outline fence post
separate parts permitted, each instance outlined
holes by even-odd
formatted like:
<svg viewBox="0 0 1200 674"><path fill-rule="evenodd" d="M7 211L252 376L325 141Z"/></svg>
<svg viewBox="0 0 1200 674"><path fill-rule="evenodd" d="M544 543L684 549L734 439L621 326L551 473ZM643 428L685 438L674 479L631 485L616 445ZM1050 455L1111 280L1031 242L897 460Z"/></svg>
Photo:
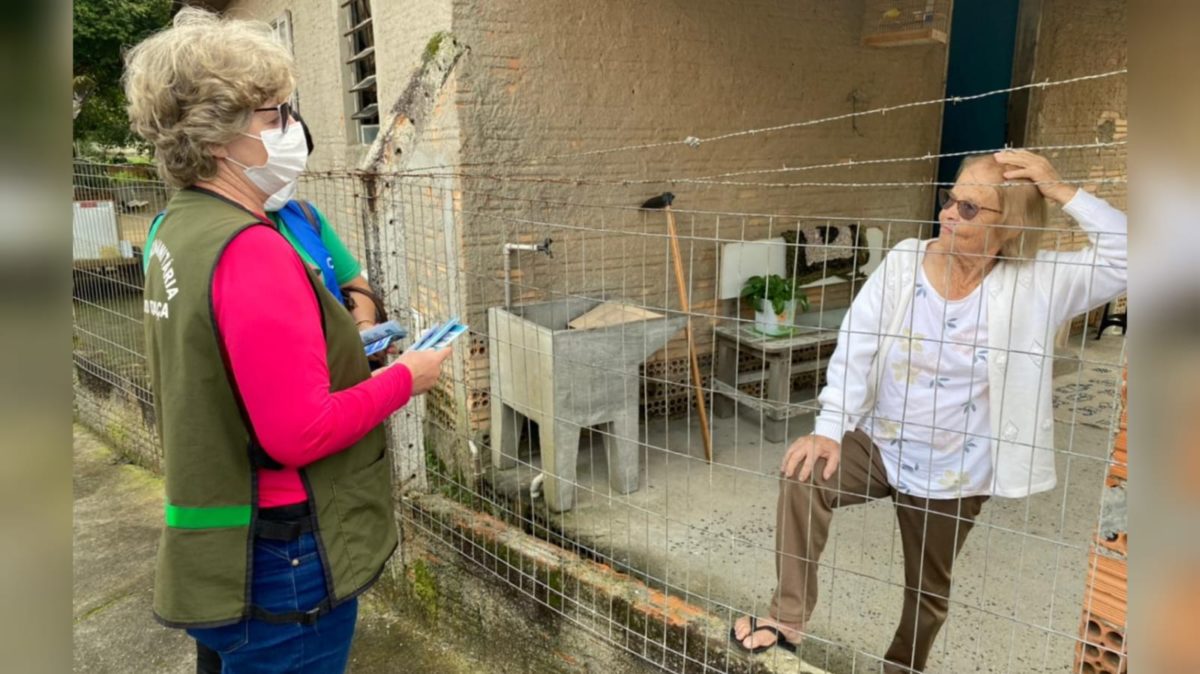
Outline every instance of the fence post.
<svg viewBox="0 0 1200 674"><path fill-rule="evenodd" d="M422 316L417 313L418 303L432 298L418 296L422 288L414 255L426 255L432 252L435 258L444 254L421 245L425 237L437 238L436 219L411 201L425 197L403 190L404 179L396 175L406 168L428 122L436 116L435 109L439 94L466 48L452 38L440 40L437 51L417 67L403 91L382 116L381 130L360 165L359 175L366 195L365 221L368 249L368 263L373 282L383 295L389 310L414 333L423 329L422 320L445 320L451 316ZM389 441L394 450L394 467L400 491L427 490L427 437L438 429L428 413L435 404L440 412L449 412L425 395L415 398L388 422ZM458 239L447 238L444 263L451 264L457 270L458 251L450 249ZM463 381L463 368L456 358L450 390L457 388L455 382ZM458 232L452 207L445 224L445 236ZM456 412L466 407L464 394L452 403ZM453 294L459 291L456 277L446 290ZM448 298L451 306L461 306L461 297ZM422 259L420 263L434 264L435 260ZM451 415L456 421L464 413Z"/></svg>

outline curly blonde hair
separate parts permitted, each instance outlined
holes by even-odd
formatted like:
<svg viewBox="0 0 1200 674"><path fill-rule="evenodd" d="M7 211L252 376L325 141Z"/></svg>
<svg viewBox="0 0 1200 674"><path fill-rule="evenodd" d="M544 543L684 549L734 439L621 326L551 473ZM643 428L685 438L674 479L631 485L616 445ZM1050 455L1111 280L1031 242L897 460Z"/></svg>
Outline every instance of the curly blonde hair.
<svg viewBox="0 0 1200 674"><path fill-rule="evenodd" d="M999 163L992 154L977 154L966 156L960 166L956 179L971 165L982 164L999 176L996 184L991 186L998 195L1002 213L1002 224L1008 226L999 233L1004 238L998 256L1008 259L1032 259L1039 249L1047 223L1047 209L1046 200L1033 182L1023 178L1004 180L1003 175L1006 165Z"/></svg>
<svg viewBox="0 0 1200 674"><path fill-rule="evenodd" d="M248 127L253 109L289 96L294 88L293 58L285 46L274 37L269 26L261 22L223 18L204 10L188 7L178 12L171 27L149 37L127 52L123 80L132 130L153 145L160 176L173 187L184 187L215 176L217 165L211 149L227 144Z"/></svg>

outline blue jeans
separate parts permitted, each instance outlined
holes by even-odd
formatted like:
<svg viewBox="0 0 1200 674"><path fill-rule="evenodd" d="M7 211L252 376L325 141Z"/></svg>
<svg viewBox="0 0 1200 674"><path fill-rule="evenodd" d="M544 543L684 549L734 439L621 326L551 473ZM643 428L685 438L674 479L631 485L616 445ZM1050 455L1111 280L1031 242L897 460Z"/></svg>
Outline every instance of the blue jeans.
<svg viewBox="0 0 1200 674"><path fill-rule="evenodd" d="M312 625L268 623L253 619L222 627L186 630L198 642L220 654L223 674L340 674L345 671L357 616L357 599L341 604ZM255 541L252 592L252 603L271 613L280 613L309 610L326 598L328 592L314 534L307 533L290 542L263 540Z"/></svg>

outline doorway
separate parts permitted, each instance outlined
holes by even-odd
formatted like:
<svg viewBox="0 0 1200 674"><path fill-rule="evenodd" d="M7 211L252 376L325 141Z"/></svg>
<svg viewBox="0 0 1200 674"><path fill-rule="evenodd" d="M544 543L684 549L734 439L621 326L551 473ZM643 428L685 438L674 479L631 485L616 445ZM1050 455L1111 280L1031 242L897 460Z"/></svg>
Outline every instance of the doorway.
<svg viewBox="0 0 1200 674"><path fill-rule="evenodd" d="M965 0L954 3L949 38L945 97L969 96L1028 82L1031 76L1040 0ZM1023 91L944 105L939 154L976 151L1023 144L1028 97ZM963 157L941 157L936 177L938 182L953 182ZM935 222L932 236L938 236L938 226ZM937 207L935 198L933 219L936 220Z"/></svg>

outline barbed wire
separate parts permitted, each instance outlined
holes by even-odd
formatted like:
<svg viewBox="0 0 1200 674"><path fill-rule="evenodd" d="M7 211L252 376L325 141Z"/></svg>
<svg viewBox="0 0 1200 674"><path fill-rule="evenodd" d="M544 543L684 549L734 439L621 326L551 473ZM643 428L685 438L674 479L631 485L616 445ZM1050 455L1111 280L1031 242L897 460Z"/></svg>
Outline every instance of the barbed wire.
<svg viewBox="0 0 1200 674"><path fill-rule="evenodd" d="M678 182L684 182L688 180L704 180L773 173L805 171L836 168L855 168L870 165L877 165L923 161L931 161L944 158L963 157L980 154L987 154L1016 149L1039 152L1052 152L1076 149L1100 149L1126 146L1127 141L1097 142L1092 143L1067 145L1030 146L1019 148L1006 147L943 153L927 153L923 155L861 160L848 159L836 162L800 166L750 170L730 172L687 179L679 179Z"/></svg>
<svg viewBox="0 0 1200 674"><path fill-rule="evenodd" d="M1080 185L1122 183L1128 182L1126 177L1099 178L1076 178L1047 181L1019 182L964 182L931 180L846 182L830 181L776 182L729 181L694 179L631 180L613 180L578 178L559 178L547 176L513 176L451 172L445 173L423 173L415 174L405 172L392 174L362 173L363 176L388 177L402 179L441 179L460 178L499 182L537 184L552 184L576 186L604 186L625 187L652 184L669 186L679 184L711 186L778 188L843 188L852 189L875 188L897 188L963 186L982 186L1000 188L1019 187L1025 185L1048 185L1059 184Z"/></svg>
<svg viewBox="0 0 1200 674"><path fill-rule="evenodd" d="M888 113L933 105L958 104L994 96L1028 90L1063 86L1128 74L1126 68L1112 71L1057 80L1047 80L992 90L965 96L949 96L846 113L779 125L741 130L703 138L692 136L681 139L634 144L579 152L562 153L484 162L465 162L410 168L405 170L413 172L439 169L501 165L514 166L533 164L541 161L589 157L630 151L656 149L683 145L695 149L706 143L712 143L731 139L808 127L872 115L884 115Z"/></svg>
<svg viewBox="0 0 1200 674"><path fill-rule="evenodd" d="M390 171L350 171L355 175L365 178L424 179L473 179L497 182L586 186L690 185L779 188L798 187L847 188L947 186L957 184L952 182L920 181L877 181L841 182L835 181L773 182L724 181L720 178L788 172L802 172L814 170L896 164L994 153L1015 148L1003 147L976 150L857 160L851 159L833 162L800 166L730 172L705 176L632 179L609 179L578 176L512 175L459 171L432 172L408 170ZM1074 150L1101 150L1127 146L1127 141L1098 141L1090 143L1032 146L1018 149L1040 152L1060 152ZM1069 184L1098 184L1127 182L1125 177L1111 178L1071 178L1054 181ZM347 171L332 171L310 172L306 176L338 177L347 175ZM1029 183L969 183L975 185L1002 187Z"/></svg>

